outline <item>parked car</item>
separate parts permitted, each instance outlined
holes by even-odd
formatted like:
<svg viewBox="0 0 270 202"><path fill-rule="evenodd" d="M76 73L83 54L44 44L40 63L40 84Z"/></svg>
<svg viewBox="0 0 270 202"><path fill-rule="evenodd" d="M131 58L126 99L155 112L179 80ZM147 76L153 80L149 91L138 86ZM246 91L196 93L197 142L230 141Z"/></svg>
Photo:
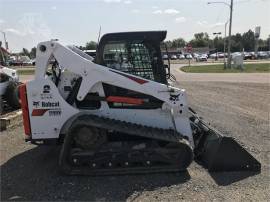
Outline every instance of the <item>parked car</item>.
<svg viewBox="0 0 270 202"><path fill-rule="evenodd" d="M172 60L177 60L177 56L175 55L171 55L170 58Z"/></svg>
<svg viewBox="0 0 270 202"><path fill-rule="evenodd" d="M31 62L34 67L35 65L35 60L37 59L32 59Z"/></svg>
<svg viewBox="0 0 270 202"><path fill-rule="evenodd" d="M264 59L268 58L268 55L266 51L259 51L258 54L258 58L260 59Z"/></svg>
<svg viewBox="0 0 270 202"><path fill-rule="evenodd" d="M26 60L22 62L22 65L27 66L32 65L32 61L29 59L30 60Z"/></svg>
<svg viewBox="0 0 270 202"><path fill-rule="evenodd" d="M168 55L166 54L165 54L162 56L163 60L166 59L168 59Z"/></svg>
<svg viewBox="0 0 270 202"><path fill-rule="evenodd" d="M191 54L187 54L186 57L186 59L192 59L193 58Z"/></svg>
<svg viewBox="0 0 270 202"><path fill-rule="evenodd" d="M223 53L218 53L218 57L220 58L224 58L225 56L225 54Z"/></svg>
<svg viewBox="0 0 270 202"><path fill-rule="evenodd" d="M193 58L197 60L200 55L201 54L195 53L193 53Z"/></svg>
<svg viewBox="0 0 270 202"><path fill-rule="evenodd" d="M177 55L178 59L183 60L181 59L185 59L185 56L183 54L179 54Z"/></svg>
<svg viewBox="0 0 270 202"><path fill-rule="evenodd" d="M213 53L209 56L211 59L222 58L227 57L226 53L220 52L216 52L218 53Z"/></svg>
<svg viewBox="0 0 270 202"><path fill-rule="evenodd" d="M251 54L254 60L255 56L255 52L251 51L253 52L248 52Z"/></svg>
<svg viewBox="0 0 270 202"><path fill-rule="evenodd" d="M213 53L209 55L209 58L214 59L217 57L217 53Z"/></svg>
<svg viewBox="0 0 270 202"><path fill-rule="evenodd" d="M12 66L22 66L23 65L23 61L19 60L11 60L10 62L9 60L9 65Z"/></svg>
<svg viewBox="0 0 270 202"><path fill-rule="evenodd" d="M248 60L252 59L252 54L249 52L245 52L243 53L244 57L244 60L250 59Z"/></svg>
<svg viewBox="0 0 270 202"><path fill-rule="evenodd" d="M269 59L270 57L270 51L267 51L268 57Z"/></svg>
<svg viewBox="0 0 270 202"><path fill-rule="evenodd" d="M208 57L207 54L200 54L196 59L196 61L207 61Z"/></svg>
<svg viewBox="0 0 270 202"><path fill-rule="evenodd" d="M240 56L244 57L244 54L240 52L235 52L231 54L231 58L234 59L236 57Z"/></svg>

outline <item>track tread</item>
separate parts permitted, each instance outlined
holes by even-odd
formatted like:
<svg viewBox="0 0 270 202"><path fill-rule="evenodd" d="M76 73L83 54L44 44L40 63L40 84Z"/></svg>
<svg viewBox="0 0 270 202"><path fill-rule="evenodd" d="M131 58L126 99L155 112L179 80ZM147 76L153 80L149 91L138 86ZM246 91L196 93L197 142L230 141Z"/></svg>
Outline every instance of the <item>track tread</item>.
<svg viewBox="0 0 270 202"><path fill-rule="evenodd" d="M95 115L84 114L79 116L71 125L70 129L65 139L60 156L59 163L61 170L65 173L71 175L102 175L135 173L164 172L181 171L186 169L189 165L193 159L193 152L191 147L189 143L182 135L171 129L165 129L153 127L131 123L124 121L102 117ZM69 145L73 135L70 131L72 131L72 127L76 125L87 125L92 127L96 127L102 129L111 130L129 135L139 136L148 138L158 140L174 143L180 146L183 152L183 165L172 165L165 167L139 168L120 168L114 169L89 171L86 169L81 169L76 167L73 169L68 163L66 159L70 149L70 145Z"/></svg>

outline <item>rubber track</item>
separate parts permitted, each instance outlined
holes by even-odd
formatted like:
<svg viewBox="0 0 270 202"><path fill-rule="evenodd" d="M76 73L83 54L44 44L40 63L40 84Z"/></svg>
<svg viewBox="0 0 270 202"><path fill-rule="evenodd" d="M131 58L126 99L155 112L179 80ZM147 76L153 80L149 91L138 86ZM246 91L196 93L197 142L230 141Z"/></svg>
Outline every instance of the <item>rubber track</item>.
<svg viewBox="0 0 270 202"><path fill-rule="evenodd" d="M90 125L99 128L103 129L112 130L123 133L131 135L133 135L150 138L153 139L162 140L170 142L181 142L185 144L189 144L189 142L185 139L184 139L182 135L171 129L166 129L150 127L123 121L121 121L113 119L105 118L94 115L83 115L77 118L82 123L84 120L86 125Z"/></svg>
<svg viewBox="0 0 270 202"><path fill-rule="evenodd" d="M188 165L190 164L193 159L193 152L191 147L188 141L184 139L182 135L171 129L166 129L150 127L123 121L101 117L94 115L85 114L78 117L76 119L72 124L70 128L76 125L86 125L96 127L102 129L111 130L130 135L145 137L153 139L176 143L184 145L189 151L192 157L187 158L186 167L182 168L171 167L165 168L154 169L151 171L145 171L145 169L138 169L130 172L125 168L119 170L115 172L108 172L114 174L137 173L162 172L170 172L174 171L185 170ZM71 149L69 144L74 134L68 133L65 138L64 144L60 154L59 165L61 169L65 174L78 175L82 174L83 175L90 175L83 169L80 171L76 168L72 169L66 161L69 149ZM103 172L104 175L108 175L104 171ZM122 170L122 172L119 171Z"/></svg>

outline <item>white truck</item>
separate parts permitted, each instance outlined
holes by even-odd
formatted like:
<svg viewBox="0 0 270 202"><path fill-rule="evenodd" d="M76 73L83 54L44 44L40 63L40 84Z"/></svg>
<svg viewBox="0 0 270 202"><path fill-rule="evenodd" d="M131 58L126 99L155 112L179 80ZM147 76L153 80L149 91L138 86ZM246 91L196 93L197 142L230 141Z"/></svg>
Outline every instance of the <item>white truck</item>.
<svg viewBox="0 0 270 202"><path fill-rule="evenodd" d="M18 90L17 88L19 84L19 77L16 70L2 66L0 64L0 114L2 114L6 105L14 109L16 109L20 107L19 97L18 94Z"/></svg>

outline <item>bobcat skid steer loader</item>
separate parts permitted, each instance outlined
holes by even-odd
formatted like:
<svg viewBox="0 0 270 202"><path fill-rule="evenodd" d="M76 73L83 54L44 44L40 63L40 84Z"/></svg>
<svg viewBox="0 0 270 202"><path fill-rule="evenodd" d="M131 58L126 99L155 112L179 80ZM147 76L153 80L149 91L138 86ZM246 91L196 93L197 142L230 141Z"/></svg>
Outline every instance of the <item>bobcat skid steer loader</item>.
<svg viewBox="0 0 270 202"><path fill-rule="evenodd" d="M169 85L168 80L171 76L168 65L164 65L161 54L160 45L166 36L166 31L153 31L149 32L135 32L106 34L102 38L97 49L97 54L94 59L75 47L65 47L55 40L39 43L37 49L35 79L21 86L20 91L26 140L36 143L63 143L59 159L59 167L64 173L74 175L102 175L138 173L184 171L195 158L211 171L251 170L260 171L260 163L247 152L233 139L229 137L225 137L202 121L188 105L186 91ZM55 62L50 68L49 61L54 58Z"/></svg>

